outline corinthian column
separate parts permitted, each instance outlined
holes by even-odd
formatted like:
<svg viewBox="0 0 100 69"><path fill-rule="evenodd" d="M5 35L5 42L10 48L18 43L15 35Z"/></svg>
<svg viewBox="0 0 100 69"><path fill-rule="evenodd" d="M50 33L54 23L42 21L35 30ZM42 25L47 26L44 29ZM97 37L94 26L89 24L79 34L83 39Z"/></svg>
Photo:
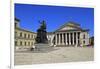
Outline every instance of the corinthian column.
<svg viewBox="0 0 100 69"><path fill-rule="evenodd" d="M55 43L57 46L57 33L55 39Z"/></svg>
<svg viewBox="0 0 100 69"><path fill-rule="evenodd" d="M69 34L69 45L71 45L70 33Z"/></svg>
<svg viewBox="0 0 100 69"><path fill-rule="evenodd" d="M68 45L67 40L67 32L65 35L66 41L66 45Z"/></svg>
<svg viewBox="0 0 100 69"><path fill-rule="evenodd" d="M74 44L74 32L73 34L73 46Z"/></svg>
<svg viewBox="0 0 100 69"><path fill-rule="evenodd" d="M62 32L62 45L64 45L64 34Z"/></svg>
<svg viewBox="0 0 100 69"><path fill-rule="evenodd" d="M61 45L60 40L60 33L59 36L59 45Z"/></svg>

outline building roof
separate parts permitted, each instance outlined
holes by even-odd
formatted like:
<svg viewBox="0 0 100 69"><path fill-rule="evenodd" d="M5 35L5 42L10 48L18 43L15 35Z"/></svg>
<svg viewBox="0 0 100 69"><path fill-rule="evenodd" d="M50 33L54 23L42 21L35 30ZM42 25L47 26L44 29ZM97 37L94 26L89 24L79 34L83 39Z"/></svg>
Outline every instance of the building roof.
<svg viewBox="0 0 100 69"><path fill-rule="evenodd" d="M32 33L36 34L36 33L25 29L19 28L15 28L15 29L23 31Z"/></svg>
<svg viewBox="0 0 100 69"><path fill-rule="evenodd" d="M60 32L73 31L83 31L81 32L89 31L89 29L83 29L79 26L81 25L72 21L68 21L68 22L64 24L59 28L55 31L53 32ZM76 28L76 29L63 30L59 30L61 29L65 27L67 27L65 26Z"/></svg>
<svg viewBox="0 0 100 69"><path fill-rule="evenodd" d="M77 23L72 21L68 21L67 23L68 24L66 25L71 24L79 26L81 25Z"/></svg>
<svg viewBox="0 0 100 69"><path fill-rule="evenodd" d="M56 31L59 32L65 32L76 31L82 31L83 32L88 31L88 29L86 30L78 30L74 29L76 30L66 30Z"/></svg>

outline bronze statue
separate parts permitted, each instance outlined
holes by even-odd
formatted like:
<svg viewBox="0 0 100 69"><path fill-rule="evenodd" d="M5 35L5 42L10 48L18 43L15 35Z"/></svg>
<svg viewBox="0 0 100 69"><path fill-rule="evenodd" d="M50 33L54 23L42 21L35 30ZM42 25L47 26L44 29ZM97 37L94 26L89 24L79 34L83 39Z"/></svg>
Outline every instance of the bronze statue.
<svg viewBox="0 0 100 69"><path fill-rule="evenodd" d="M40 27L37 31L36 43L48 43L47 36L46 27L46 23L43 19L43 21L39 23L41 24Z"/></svg>

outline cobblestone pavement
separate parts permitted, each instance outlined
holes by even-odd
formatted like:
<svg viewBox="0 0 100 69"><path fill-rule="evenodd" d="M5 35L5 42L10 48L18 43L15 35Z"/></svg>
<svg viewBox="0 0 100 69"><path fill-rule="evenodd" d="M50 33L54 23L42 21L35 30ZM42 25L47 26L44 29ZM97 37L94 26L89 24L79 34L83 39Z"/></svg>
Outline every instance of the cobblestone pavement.
<svg viewBox="0 0 100 69"><path fill-rule="evenodd" d="M15 52L15 65L21 65L28 64L26 65L35 64L50 63L58 63L69 62L84 61L93 61L94 59L94 48L90 47L54 47L54 48L49 50L48 48L46 51L40 51L42 50L36 51L27 51L19 52Z"/></svg>

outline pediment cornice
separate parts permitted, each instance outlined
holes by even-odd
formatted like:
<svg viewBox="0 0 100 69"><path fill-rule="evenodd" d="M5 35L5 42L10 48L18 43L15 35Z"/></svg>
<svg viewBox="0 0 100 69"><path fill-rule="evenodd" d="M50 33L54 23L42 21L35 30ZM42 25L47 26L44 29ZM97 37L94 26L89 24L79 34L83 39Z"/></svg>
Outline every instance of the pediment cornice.
<svg viewBox="0 0 100 69"><path fill-rule="evenodd" d="M68 22L66 23L56 30L57 31L68 31L72 30L81 31L82 29L79 24L72 22Z"/></svg>

